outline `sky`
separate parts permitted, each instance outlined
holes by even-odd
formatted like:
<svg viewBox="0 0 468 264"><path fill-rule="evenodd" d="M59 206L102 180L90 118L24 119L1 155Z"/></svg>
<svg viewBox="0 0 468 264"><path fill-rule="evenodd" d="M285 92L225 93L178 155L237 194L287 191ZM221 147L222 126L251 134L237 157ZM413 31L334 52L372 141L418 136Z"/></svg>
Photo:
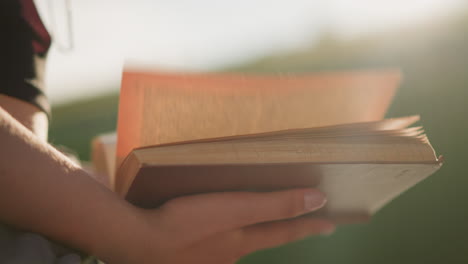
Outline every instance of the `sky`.
<svg viewBox="0 0 468 264"><path fill-rule="evenodd" d="M422 23L448 14L463 5L464 0L285 0L240 0L232 1L222 0L35 0L42 18L55 40L48 57L46 80L48 95L54 105L81 98L118 90L124 64L145 65L165 70L188 71L205 71L215 69L224 65L236 64L276 52L293 49L311 43L323 32L330 31L344 38L406 26L415 23ZM61 50L61 46L69 46L71 32L73 48L67 51ZM71 9L67 19L66 5L67 1ZM71 26L66 22L71 20Z"/></svg>

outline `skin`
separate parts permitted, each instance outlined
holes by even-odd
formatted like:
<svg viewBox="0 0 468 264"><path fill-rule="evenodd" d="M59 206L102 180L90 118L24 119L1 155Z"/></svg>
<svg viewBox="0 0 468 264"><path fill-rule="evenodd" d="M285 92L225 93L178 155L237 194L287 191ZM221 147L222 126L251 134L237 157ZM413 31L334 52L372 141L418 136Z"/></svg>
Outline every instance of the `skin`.
<svg viewBox="0 0 468 264"><path fill-rule="evenodd" d="M48 125L48 119L46 114L33 105L12 97L7 96L0 94L0 106L12 116L20 123L32 132L35 136L44 141L47 141Z"/></svg>
<svg viewBox="0 0 468 264"><path fill-rule="evenodd" d="M147 210L134 207L100 184L83 169L46 142L47 120L43 114L32 106L31 111L24 110L25 103L5 96L0 96L0 221L24 230L36 232L47 237L96 256L107 263L206 263L233 263L241 257L257 250L278 246L311 235L332 233L335 228L334 224L326 220L298 216L321 208L326 202L325 195L316 189L294 189L267 193L239 192L214 193L182 197L169 201L157 209Z"/></svg>

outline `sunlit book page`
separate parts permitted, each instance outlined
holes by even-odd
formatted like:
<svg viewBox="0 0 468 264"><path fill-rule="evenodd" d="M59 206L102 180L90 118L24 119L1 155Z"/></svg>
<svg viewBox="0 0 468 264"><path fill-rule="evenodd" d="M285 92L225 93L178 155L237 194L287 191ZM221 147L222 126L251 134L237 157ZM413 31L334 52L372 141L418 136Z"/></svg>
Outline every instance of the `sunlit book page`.
<svg viewBox="0 0 468 264"><path fill-rule="evenodd" d="M247 134L299 128L326 126L337 124L382 120L400 81L400 72L396 70L382 70L292 75L285 74L277 75L213 74L183 74L156 72L148 72L126 69L123 75L120 98L118 126L117 165L135 148L166 143L207 138Z"/></svg>

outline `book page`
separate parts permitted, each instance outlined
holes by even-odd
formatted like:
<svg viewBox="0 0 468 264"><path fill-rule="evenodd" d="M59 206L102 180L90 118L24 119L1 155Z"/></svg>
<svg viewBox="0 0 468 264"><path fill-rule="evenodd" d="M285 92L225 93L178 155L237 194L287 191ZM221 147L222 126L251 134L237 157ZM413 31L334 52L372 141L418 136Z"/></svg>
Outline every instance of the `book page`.
<svg viewBox="0 0 468 264"><path fill-rule="evenodd" d="M102 134L94 138L92 142L92 146L91 159L93 163L94 169L96 173L107 177L104 182L106 186L109 186L109 176L115 175L115 158L117 137L115 132L109 132L111 133Z"/></svg>
<svg viewBox="0 0 468 264"><path fill-rule="evenodd" d="M272 75L196 74L153 73L125 71L123 76L119 109L117 159L119 164L132 149L147 146L173 142L256 133L299 128L327 126L346 123L376 121L383 118L400 80L400 72L396 70L366 71L309 74L303 75Z"/></svg>
<svg viewBox="0 0 468 264"><path fill-rule="evenodd" d="M211 164L244 164L293 163L309 162L316 163L349 163L358 162L363 163L384 162L436 162L437 158L432 147L416 138L394 137L366 137L349 139L345 137L339 140L335 139L297 139L293 138L287 139L257 140L239 140L169 145L160 146L152 148L144 148L134 151L142 164L169 165L173 166Z"/></svg>

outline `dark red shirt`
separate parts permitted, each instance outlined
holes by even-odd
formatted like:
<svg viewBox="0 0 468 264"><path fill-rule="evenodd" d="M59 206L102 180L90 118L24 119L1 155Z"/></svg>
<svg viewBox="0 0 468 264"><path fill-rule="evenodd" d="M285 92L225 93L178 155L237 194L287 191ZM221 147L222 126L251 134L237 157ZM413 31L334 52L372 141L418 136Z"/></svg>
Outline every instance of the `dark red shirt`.
<svg viewBox="0 0 468 264"><path fill-rule="evenodd" d="M26 101L38 107L48 114L51 110L43 91L43 79L38 73L39 61L44 60L51 44L51 38L40 18L37 10L34 4L33 0L0 0L0 84L0 93Z"/></svg>
<svg viewBox="0 0 468 264"><path fill-rule="evenodd" d="M32 41L33 49L35 53L40 55L45 56L51 44L51 38L40 17L33 1L34 0L19 0L22 8L22 13L21 13L23 20L27 22L32 31Z"/></svg>

